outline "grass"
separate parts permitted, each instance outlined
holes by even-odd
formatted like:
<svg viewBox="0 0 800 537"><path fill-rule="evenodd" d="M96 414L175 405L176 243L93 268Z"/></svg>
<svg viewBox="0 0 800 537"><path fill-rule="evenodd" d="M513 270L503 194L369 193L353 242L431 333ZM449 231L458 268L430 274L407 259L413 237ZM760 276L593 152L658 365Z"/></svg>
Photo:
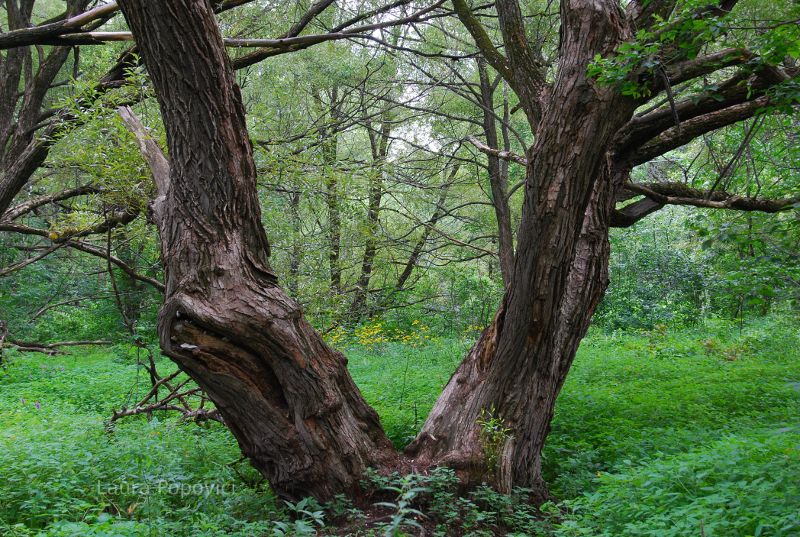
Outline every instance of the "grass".
<svg viewBox="0 0 800 537"><path fill-rule="evenodd" d="M681 536L685 535L726 536L800 536L800 367L797 322L785 318L779 322L755 322L740 332L725 324L710 324L695 332L655 332L643 335L593 336L587 340L561 396L546 453L548 475L555 493L564 499L571 512L560 534L566 536Z"/></svg>
<svg viewBox="0 0 800 537"><path fill-rule="evenodd" d="M770 318L740 326L714 321L696 329L606 334L594 330L583 344L561 396L545 454L545 473L560 504L548 507L547 524L537 525L533 511L483 490L468 498L448 498L430 511L462 532L481 536L499 520L501 504L515 521L503 523L519 535L552 534L562 537L593 536L800 536L800 339L795 318ZM276 535L293 532L287 506L273 498L260 478L239 461L239 450L227 431L217 424L181 424L168 417L126 419L108 428L108 415L144 390L147 377L124 348L108 348L58 357L12 355L0 378L0 535L78 536L83 535ZM348 348L349 367L369 402L376 407L392 440L399 446L411 439L470 343L443 339L415 347L398 343Z"/></svg>

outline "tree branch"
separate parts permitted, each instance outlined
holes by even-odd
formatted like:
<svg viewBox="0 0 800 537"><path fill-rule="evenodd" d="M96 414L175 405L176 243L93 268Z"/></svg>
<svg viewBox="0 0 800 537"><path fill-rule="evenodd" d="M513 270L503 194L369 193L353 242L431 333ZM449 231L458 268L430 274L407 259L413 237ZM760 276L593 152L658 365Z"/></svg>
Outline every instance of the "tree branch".
<svg viewBox="0 0 800 537"><path fill-rule="evenodd" d="M0 270L0 277L4 277L44 258L64 246L63 242L62 244L55 244L48 248L38 255L26 259L20 262Z"/></svg>
<svg viewBox="0 0 800 537"><path fill-rule="evenodd" d="M132 278L150 285L163 293L165 289L164 284L154 278L139 274L125 262L113 255L108 255L105 249L83 242L75 240L76 234L66 239L60 239L66 247L74 249L105 259L109 260ZM20 224L0 222L0 231L13 232L28 235L34 235L49 239L49 232L46 230L27 226ZM96 232L105 232L107 228L104 226L99 226L95 229L101 230Z"/></svg>
<svg viewBox="0 0 800 537"><path fill-rule="evenodd" d="M538 123L542 114L541 97L546 86L545 71L541 57L529 43L522 14L518 0L496 0L496 7L498 14L498 19L508 61L511 66L513 80L508 81L520 99L520 103L527 115L532 126Z"/></svg>
<svg viewBox="0 0 800 537"><path fill-rule="evenodd" d="M151 136L148 130L141 121L134 113L129 106L124 106L117 109L118 113L128 130L135 136L141 153L150 168L157 190L159 197L166 196L169 187L170 177L170 166L168 160L159 146Z"/></svg>
<svg viewBox="0 0 800 537"><path fill-rule="evenodd" d="M628 162L634 165L641 164L688 143L697 137L706 133L751 117L761 109L768 105L770 100L768 96L762 96L753 100L733 105L723 109L683 121L680 128L673 127L652 138L632 152L627 158Z"/></svg>
<svg viewBox="0 0 800 537"><path fill-rule="evenodd" d="M44 195L32 198L9 209L3 214L0 220L10 222L42 206L55 202L83 195L102 192L102 188L92 185L84 185L79 187L62 191L52 194Z"/></svg>
<svg viewBox="0 0 800 537"><path fill-rule="evenodd" d="M753 198L740 196L720 190L708 191L692 188L682 183L648 183L644 184L628 183L623 188L632 192L646 196L655 202L665 205L685 205L704 208L725 209L752 212L776 213L794 208L800 201L800 197L780 199Z"/></svg>
<svg viewBox="0 0 800 537"><path fill-rule="evenodd" d="M509 60L496 49L484 27L478 20L465 0L452 0L452 4L459 19L473 38L476 45L486 59L493 68L510 83L513 83L513 73Z"/></svg>
<svg viewBox="0 0 800 537"><path fill-rule="evenodd" d="M308 48L316 44L333 40L350 39L370 39L370 33L382 29L406 24L423 22L432 18L444 16L444 14L434 14L433 12L444 4L446 0L438 0L431 5L421 9L408 16L371 24L349 27L342 25L327 33L302 36L288 36L276 39L268 39L260 40L255 44L262 49L232 60L233 68L240 69L255 64L267 58ZM389 5L392 6L407 4L407 0ZM376 14L388 10L389 6L375 11ZM240 40L238 44L246 44L247 40ZM351 20L362 20L361 16Z"/></svg>
<svg viewBox="0 0 800 537"><path fill-rule="evenodd" d="M0 36L0 50L18 47L40 44L51 44L48 40L80 31L82 27L92 22L100 20L106 20L119 9L116 2L112 2L98 6L80 14L57 21L44 24L30 28L24 28L10 31Z"/></svg>
<svg viewBox="0 0 800 537"><path fill-rule="evenodd" d="M610 222L611 227L626 228L631 226L640 220L664 207L664 204L647 197L621 208L614 210L611 215Z"/></svg>
<svg viewBox="0 0 800 537"><path fill-rule="evenodd" d="M45 343L27 342L10 339L6 339L3 346L14 349L20 352L37 352L47 354L51 356L58 354L66 354L61 349L62 347L75 346L109 345L113 342L106 340L80 341L67 341L52 343Z"/></svg>
<svg viewBox="0 0 800 537"><path fill-rule="evenodd" d="M504 160L515 162L524 166L528 165L528 160L524 157L508 150L501 150L489 147L473 136L467 136L466 139L468 141L480 151L484 153L498 158Z"/></svg>

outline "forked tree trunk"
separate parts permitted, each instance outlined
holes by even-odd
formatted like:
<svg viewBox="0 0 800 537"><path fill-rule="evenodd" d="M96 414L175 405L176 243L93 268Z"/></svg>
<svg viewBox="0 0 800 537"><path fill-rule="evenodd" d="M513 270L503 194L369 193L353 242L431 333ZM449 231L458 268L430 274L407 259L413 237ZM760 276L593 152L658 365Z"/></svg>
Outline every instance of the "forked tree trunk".
<svg viewBox="0 0 800 537"><path fill-rule="evenodd" d="M479 480L489 474L500 488L507 490L511 485L532 487L541 498L547 494L541 474L541 454L557 396L607 282L609 217L625 171L612 169L607 154L613 135L633 114L634 104L608 88L599 88L586 77L587 65L596 53L607 55L626 33L615 2L570 2L583 6L563 15L561 67L536 132L536 141L530 152L514 273L494 322L489 326L448 383L417 438L406 451L420 464L442 462L458 467L467 479ZM481 437L482 423L493 417L509 430L496 446ZM488 462L496 459L497 464L490 468Z"/></svg>
<svg viewBox="0 0 800 537"><path fill-rule="evenodd" d="M487 479L501 491L508 492L515 486L529 486L540 501L549 496L541 474L541 454L553 414L556 400L593 313L607 286L609 247L607 229L608 216L613 205L607 192L597 183L577 242L571 268L564 282L560 306L554 309L554 327L546 334L526 327L521 319L513 320L521 301L508 291L493 322L484 332L451 378L416 439L406 450L417 465L442 464L456 468L467 483L478 483ZM497 420L506 430L497 446L486 437L488 420ZM617 185L627 173L618 171L613 180Z"/></svg>
<svg viewBox="0 0 800 537"><path fill-rule="evenodd" d="M346 369L344 356L328 348L302 317L300 308L279 288L269 266L267 237L261 225L251 146L246 132L241 101L208 1L178 0L167 3L119 0L155 85L167 131L172 165L170 179L153 207L160 228L167 297L158 322L162 348L207 391L219 408L243 450L279 494L288 497L313 495L323 499L353 487L366 466L391 466L395 456L374 412L364 401ZM575 5L563 14L561 68L531 148L517 253L512 279L495 320L457 370L430 415L418 439L407 449L418 467L447 463L461 468L467 478L483 478L490 472L501 489L524 484L545 495L539 459L557 396L607 280L609 218L616 192L626 171L613 169L606 153L614 133L631 117L635 105L609 89L599 88L586 78L587 63L596 53L607 54L627 35L615 1L567 1ZM499 418L510 431L492 455L481 438L481 416ZM536 106L528 102L529 117L535 122ZM495 456L496 469L486 462Z"/></svg>
<svg viewBox="0 0 800 537"><path fill-rule="evenodd" d="M279 288L268 263L269 245L262 224L256 188L256 173L239 91L209 2L205 0L174 0L169 2L119 1L153 81L166 127L171 164L168 182L164 180L153 209L159 226L166 281L165 303L158 318L161 348L209 394L253 465L267 477L274 490L283 497L295 498L310 495L323 499L353 488L365 467L385 465L394 454L375 413L364 400L347 371L345 356L329 348L303 318L300 307Z"/></svg>

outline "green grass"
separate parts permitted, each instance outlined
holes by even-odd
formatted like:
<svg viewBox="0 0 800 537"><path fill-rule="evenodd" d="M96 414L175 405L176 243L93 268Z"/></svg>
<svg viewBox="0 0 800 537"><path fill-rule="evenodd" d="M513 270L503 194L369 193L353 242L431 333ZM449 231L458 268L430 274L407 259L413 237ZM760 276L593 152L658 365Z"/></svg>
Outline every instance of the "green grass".
<svg viewBox="0 0 800 537"><path fill-rule="evenodd" d="M445 340L417 348L392 343L376 348L353 347L347 351L350 371L367 400L378 412L387 433L397 447L401 448L412 440L448 380L469 347L469 342Z"/></svg>
<svg viewBox="0 0 800 537"><path fill-rule="evenodd" d="M708 325L695 332L590 337L583 346L561 396L546 453L546 469L554 490L573 511L560 535L623 536L800 536L800 358L796 320L784 319L780 321L753 323L740 332L727 325Z"/></svg>
<svg viewBox="0 0 800 537"><path fill-rule="evenodd" d="M558 536L800 536L800 336L795 318L774 318L738 326L727 323L709 323L694 330L606 334L592 332L583 345L562 393L545 454L545 473L560 503L560 514L550 519ZM147 376L124 349L110 348L67 356L11 355L8 367L0 375L0 535L271 535L277 521L286 519L286 509L244 464L235 464L241 455L228 432L217 424L182 424L164 415L151 421L139 416L107 427L110 413L146 390ZM399 446L411 439L470 343L444 340L416 348L396 343L348 349L349 367L369 402L376 407L392 440Z"/></svg>

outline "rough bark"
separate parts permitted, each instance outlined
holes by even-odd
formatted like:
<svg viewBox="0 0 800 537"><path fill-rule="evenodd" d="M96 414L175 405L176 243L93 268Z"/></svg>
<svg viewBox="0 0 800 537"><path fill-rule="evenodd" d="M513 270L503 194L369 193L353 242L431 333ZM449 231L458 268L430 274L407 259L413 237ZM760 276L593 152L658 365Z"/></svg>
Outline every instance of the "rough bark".
<svg viewBox="0 0 800 537"><path fill-rule="evenodd" d="M366 403L347 372L345 356L329 348L302 317L301 308L280 289L268 263L269 245L261 223L251 143L247 135L241 98L209 1L185 0L156 4L142 0L119 1L151 76L166 127L171 164L168 189L160 194L154 210L160 233L166 280L165 303L158 318L161 347L212 398L245 454L282 497L293 498L309 495L324 499L337 492L354 489L361 472L368 466L382 466L392 457L391 447L375 412Z"/></svg>
<svg viewBox="0 0 800 537"><path fill-rule="evenodd" d="M485 331L451 379L415 441L406 451L421 464L433 461L459 466L467 479L480 479L488 473L502 490L513 485L531 486L539 497L548 494L541 474L540 455L559 390L607 282L608 230L613 204L625 173L613 168L606 151L617 130L631 118L636 104L608 88L601 88L586 78L587 63L598 53L606 56L629 33L615 1L583 2L572 0L561 4L562 38L560 69L540 122L535 124L536 142L528 152L526 184L513 277L493 323ZM481 420L490 414L511 430L498 453L487 453L481 438ZM497 467L489 468L487 462L497 457Z"/></svg>

